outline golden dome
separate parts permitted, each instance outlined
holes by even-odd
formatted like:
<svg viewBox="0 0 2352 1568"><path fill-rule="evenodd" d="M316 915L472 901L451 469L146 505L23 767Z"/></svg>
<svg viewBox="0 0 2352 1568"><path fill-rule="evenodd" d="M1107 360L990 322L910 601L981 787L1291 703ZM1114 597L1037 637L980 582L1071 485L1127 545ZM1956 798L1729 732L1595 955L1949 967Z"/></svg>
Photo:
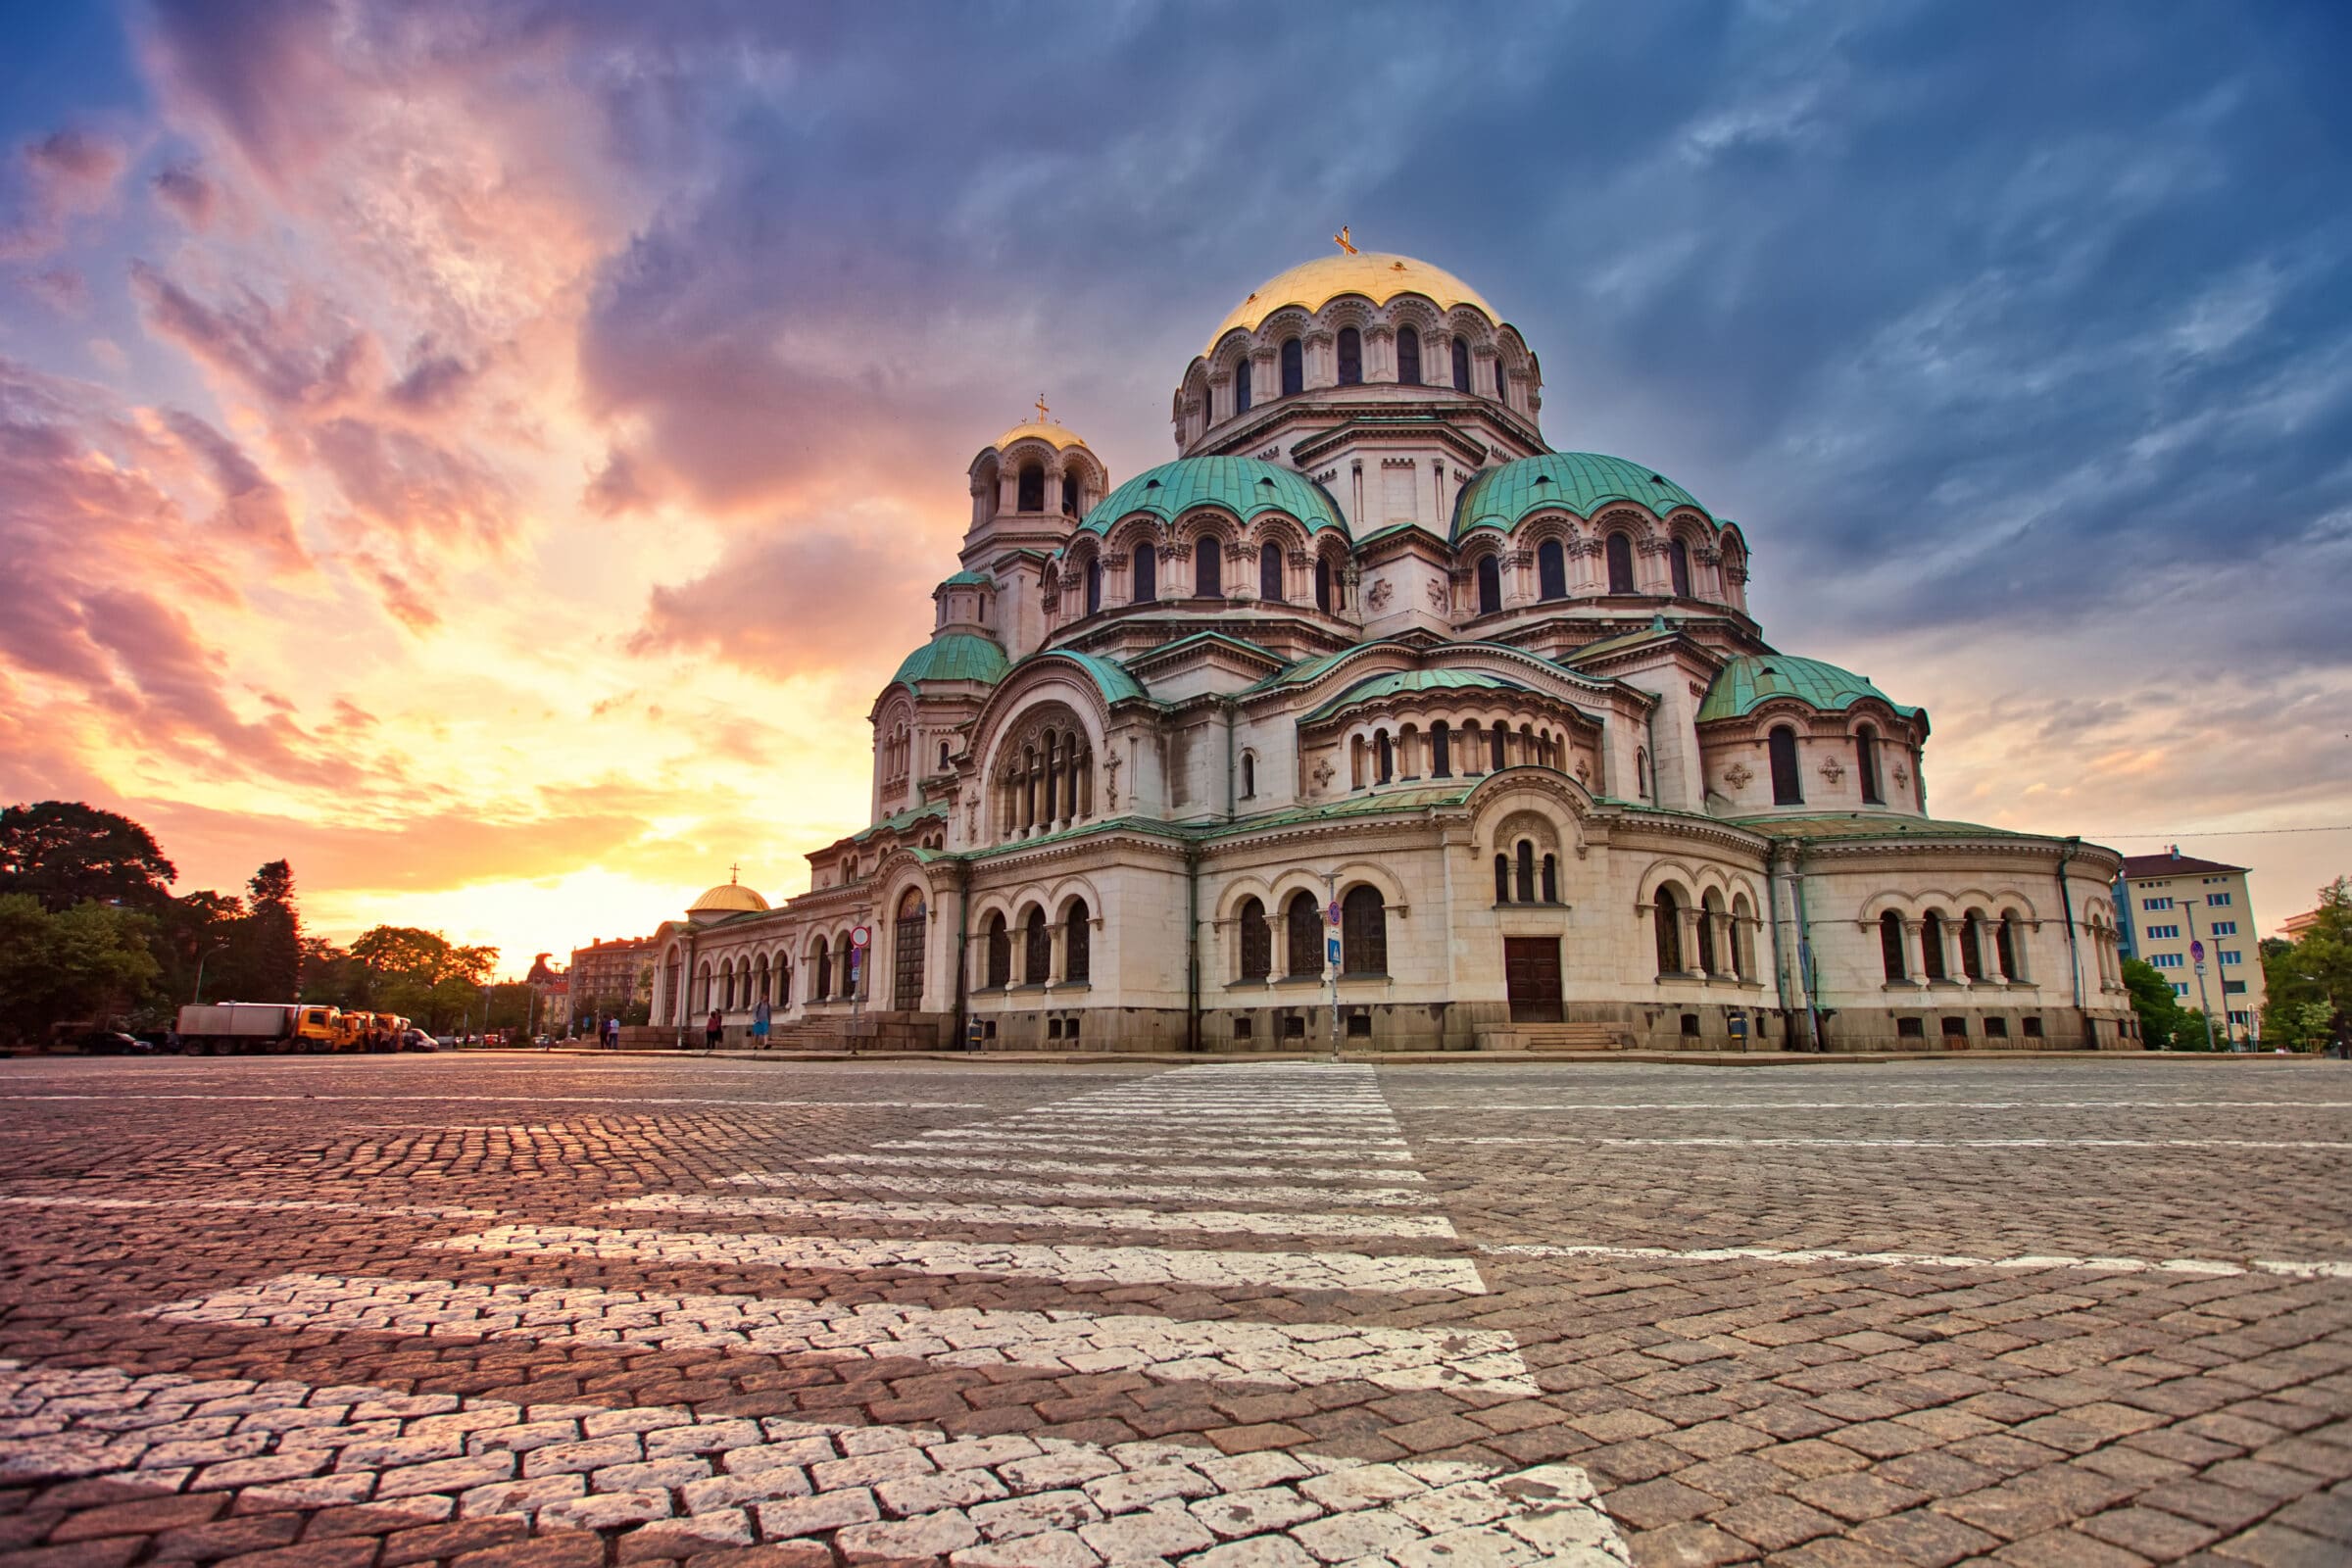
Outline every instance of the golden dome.
<svg viewBox="0 0 2352 1568"><path fill-rule="evenodd" d="M1030 421L1016 426L1006 431L995 441L994 445L1000 452L1017 441L1034 438L1046 441L1058 449L1087 446L1083 438L1058 423Z"/></svg>
<svg viewBox="0 0 2352 1568"><path fill-rule="evenodd" d="M744 912L764 911L770 907L766 900L753 888L732 882L711 887L688 907L688 914L702 912Z"/></svg>
<svg viewBox="0 0 2352 1568"><path fill-rule="evenodd" d="M1495 321L1501 319L1485 299L1453 274L1424 262L1392 254L1363 252L1320 257L1286 270L1261 285L1225 318L1208 340L1204 356L1232 329L1253 329L1268 316L1284 306L1297 305L1312 312L1342 295L1360 294L1378 306L1407 292L1426 296L1443 312L1463 304L1474 306Z"/></svg>

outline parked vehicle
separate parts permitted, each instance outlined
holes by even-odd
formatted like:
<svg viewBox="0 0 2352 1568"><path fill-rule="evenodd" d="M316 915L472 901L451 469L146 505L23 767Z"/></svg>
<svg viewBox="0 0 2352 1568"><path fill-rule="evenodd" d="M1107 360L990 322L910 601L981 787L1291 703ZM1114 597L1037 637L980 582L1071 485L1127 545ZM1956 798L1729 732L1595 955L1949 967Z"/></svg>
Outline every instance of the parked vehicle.
<svg viewBox="0 0 2352 1568"><path fill-rule="evenodd" d="M74 1052L90 1054L146 1054L154 1049L149 1044L124 1031L82 1024L68 1024L53 1031L52 1050Z"/></svg>
<svg viewBox="0 0 2352 1568"><path fill-rule="evenodd" d="M342 1035L341 1012L332 1006L318 1004L221 1003L181 1007L176 1028L185 1050L200 1054L249 1053L279 1050L313 1052L334 1049Z"/></svg>
<svg viewBox="0 0 2352 1568"><path fill-rule="evenodd" d="M420 1028L410 1027L403 1030L399 1036L399 1049L404 1052L418 1052L427 1053L439 1051L439 1044L432 1035Z"/></svg>

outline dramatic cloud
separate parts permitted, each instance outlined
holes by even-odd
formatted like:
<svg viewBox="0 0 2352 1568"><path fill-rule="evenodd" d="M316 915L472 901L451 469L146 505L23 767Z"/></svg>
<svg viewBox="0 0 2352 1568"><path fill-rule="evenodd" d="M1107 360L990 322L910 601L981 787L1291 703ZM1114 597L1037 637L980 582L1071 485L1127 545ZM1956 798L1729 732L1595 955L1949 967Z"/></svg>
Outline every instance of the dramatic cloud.
<svg viewBox="0 0 2352 1568"><path fill-rule="evenodd" d="M739 539L708 573L680 585L654 589L645 619L627 646L635 653L706 651L750 672L781 678L856 664L895 663L898 653L928 636L928 585L923 566L888 537L792 531Z"/></svg>
<svg viewBox="0 0 2352 1568"><path fill-rule="evenodd" d="M14 169L0 174L0 260L39 256L60 243L69 220L99 211L111 196L128 157L125 148L115 140L76 129L61 129L19 148Z"/></svg>

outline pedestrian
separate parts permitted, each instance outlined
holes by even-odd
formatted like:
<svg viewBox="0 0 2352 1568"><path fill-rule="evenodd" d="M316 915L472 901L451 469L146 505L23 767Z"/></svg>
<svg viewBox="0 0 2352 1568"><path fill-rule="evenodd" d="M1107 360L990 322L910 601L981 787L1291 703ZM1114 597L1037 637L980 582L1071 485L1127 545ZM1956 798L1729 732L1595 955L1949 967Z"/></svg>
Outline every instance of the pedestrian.
<svg viewBox="0 0 2352 1568"><path fill-rule="evenodd" d="M610 1050L617 1050L619 1045L620 1027L618 1016L614 1015L608 1018L604 1028L606 1047Z"/></svg>
<svg viewBox="0 0 2352 1568"><path fill-rule="evenodd" d="M717 1009L713 1009L710 1013L706 1026L706 1051L714 1051L718 1046L722 1037L723 1029L721 1014Z"/></svg>

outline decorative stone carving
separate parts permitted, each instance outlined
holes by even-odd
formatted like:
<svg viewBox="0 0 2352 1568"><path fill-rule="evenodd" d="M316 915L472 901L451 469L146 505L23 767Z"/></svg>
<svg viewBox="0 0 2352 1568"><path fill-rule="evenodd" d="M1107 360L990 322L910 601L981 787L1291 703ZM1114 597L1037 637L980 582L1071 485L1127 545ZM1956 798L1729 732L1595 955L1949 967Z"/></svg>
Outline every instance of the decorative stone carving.
<svg viewBox="0 0 2352 1568"><path fill-rule="evenodd" d="M1706 694L1707 689L1703 684L1696 682L1688 682L1687 684L1690 695L1695 699L1703 700Z"/></svg>
<svg viewBox="0 0 2352 1568"><path fill-rule="evenodd" d="M1735 762L1723 777L1734 793L1743 791L1756 775L1742 762Z"/></svg>
<svg viewBox="0 0 2352 1568"><path fill-rule="evenodd" d="M1105 760L1104 801L1105 810L1115 809L1118 804L1118 776L1120 764L1119 759L1114 756Z"/></svg>
<svg viewBox="0 0 2352 1568"><path fill-rule="evenodd" d="M1819 767L1819 771L1825 779L1835 787L1841 779L1845 769L1835 756L1823 760Z"/></svg>
<svg viewBox="0 0 2352 1568"><path fill-rule="evenodd" d="M1909 774L1907 769L1903 764L1898 762L1893 767L1890 775L1894 784L1898 786L1906 785L1909 781Z"/></svg>
<svg viewBox="0 0 2352 1568"><path fill-rule="evenodd" d="M1365 602L1368 608L1376 612L1384 610L1393 598L1394 587L1391 581L1385 578L1376 582L1366 595Z"/></svg>
<svg viewBox="0 0 2352 1568"><path fill-rule="evenodd" d="M1574 772L1580 784L1589 787L1591 780L1591 764L1589 760L1580 756L1576 762Z"/></svg>
<svg viewBox="0 0 2352 1568"><path fill-rule="evenodd" d="M1432 608L1443 612L1448 606L1448 592L1446 584L1442 579L1432 578L1426 581L1427 598Z"/></svg>
<svg viewBox="0 0 2352 1568"><path fill-rule="evenodd" d="M1324 792L1337 773L1328 759L1318 760L1310 775L1318 793Z"/></svg>

